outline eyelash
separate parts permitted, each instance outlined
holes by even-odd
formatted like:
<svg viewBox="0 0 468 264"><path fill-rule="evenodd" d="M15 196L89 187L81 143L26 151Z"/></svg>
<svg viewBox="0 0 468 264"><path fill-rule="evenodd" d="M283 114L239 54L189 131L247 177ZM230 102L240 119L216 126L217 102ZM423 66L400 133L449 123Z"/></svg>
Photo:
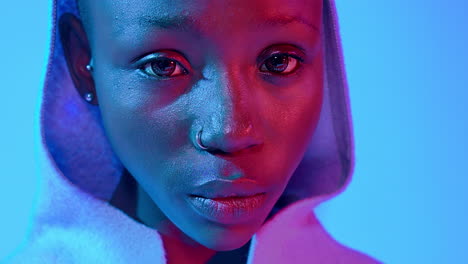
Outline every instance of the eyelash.
<svg viewBox="0 0 468 264"><path fill-rule="evenodd" d="M261 69L266 68L266 67L265 63L269 60L274 58L275 56L278 57L286 56L288 60L288 64L286 69L285 70L289 68L291 60L292 58L294 61L295 65L293 69L289 71L285 74L283 72L285 71L281 71L281 73L273 73L269 71L266 71L271 75L282 76L286 76L290 75L294 73L301 67L304 60L303 58L295 54L289 53L272 53L268 58L264 60L260 68ZM264 73L265 71L260 70Z"/></svg>
<svg viewBox="0 0 468 264"><path fill-rule="evenodd" d="M273 53L267 58L263 61L260 67L260 72L265 72L269 75L280 76L287 76L292 74L296 72L302 65L304 59L297 55L292 53ZM176 77L182 75L188 75L188 70L184 67L183 67L181 63L174 59L167 57L161 56L157 56L159 57L154 57L146 61L140 69L146 76L162 79L168 79ZM293 69L289 71L285 74L283 74L284 70L279 73L275 73L268 70L266 64L267 61L274 58L275 56L278 57L286 56L288 60L286 71L289 67L292 59L295 64ZM154 63L160 61L165 61L176 63L176 69L170 73L177 72L181 72L176 75L166 76L155 73L152 67ZM267 69L267 71L261 70L265 68Z"/></svg>
<svg viewBox="0 0 468 264"><path fill-rule="evenodd" d="M180 75L184 75L188 74L188 70L184 67L181 64L181 63L174 59L160 56L160 57L153 58L145 62L141 68L140 69L143 73L151 77L162 78L172 78ZM166 76L155 73L152 67L153 66L152 64L159 61L164 61L164 60L175 63L176 65L174 71L171 72L171 74L174 72L180 72L180 73L174 76Z"/></svg>

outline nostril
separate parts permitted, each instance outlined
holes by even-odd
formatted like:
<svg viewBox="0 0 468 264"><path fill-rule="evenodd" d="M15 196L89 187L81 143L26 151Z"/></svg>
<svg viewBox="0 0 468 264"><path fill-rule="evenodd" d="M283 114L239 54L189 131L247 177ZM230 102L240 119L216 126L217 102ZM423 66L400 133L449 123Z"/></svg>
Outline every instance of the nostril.
<svg viewBox="0 0 468 264"><path fill-rule="evenodd" d="M253 148L257 146L259 144L252 144L248 146L249 147L238 149L232 149L232 151L224 151L223 149L219 148L213 148L206 150L210 153L214 155L219 155L226 156L230 155L239 154L248 151L250 151L252 147Z"/></svg>
<svg viewBox="0 0 468 264"><path fill-rule="evenodd" d="M208 150L208 152L209 152L216 155L228 155L229 153L224 151L220 149L211 149L213 150Z"/></svg>
<svg viewBox="0 0 468 264"><path fill-rule="evenodd" d="M197 148L216 155L241 155L241 153L250 152L255 151L263 142L259 139L253 135L236 134L229 132L224 132L223 134L213 133L209 133L202 139L202 129L195 135L194 144Z"/></svg>

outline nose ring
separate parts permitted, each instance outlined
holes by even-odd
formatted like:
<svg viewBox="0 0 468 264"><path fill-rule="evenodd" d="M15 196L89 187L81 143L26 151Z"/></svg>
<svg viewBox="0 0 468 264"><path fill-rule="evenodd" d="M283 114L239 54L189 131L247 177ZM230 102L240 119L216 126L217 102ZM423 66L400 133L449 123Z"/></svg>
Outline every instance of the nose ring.
<svg viewBox="0 0 468 264"><path fill-rule="evenodd" d="M201 136L202 130L201 130L197 133L196 137L196 141L199 148L203 150L208 150L209 148L204 146L201 141Z"/></svg>

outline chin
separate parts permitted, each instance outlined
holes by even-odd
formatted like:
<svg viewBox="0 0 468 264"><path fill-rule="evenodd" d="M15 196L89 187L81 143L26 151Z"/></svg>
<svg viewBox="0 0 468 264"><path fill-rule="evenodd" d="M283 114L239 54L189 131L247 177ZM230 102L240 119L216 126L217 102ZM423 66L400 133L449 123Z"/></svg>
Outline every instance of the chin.
<svg viewBox="0 0 468 264"><path fill-rule="evenodd" d="M206 247L216 251L230 251L238 249L247 244L253 235L252 233L252 235L243 237L244 238L238 238L232 239L224 237L217 240L209 241L208 243L210 244L203 245Z"/></svg>
<svg viewBox="0 0 468 264"><path fill-rule="evenodd" d="M200 244L207 248L217 251L231 251L240 248L249 242L249 241L255 233L257 229L252 230L252 226L234 227L233 226L227 227L218 227L220 226L211 227L209 232L201 233L197 236L192 239L196 240Z"/></svg>

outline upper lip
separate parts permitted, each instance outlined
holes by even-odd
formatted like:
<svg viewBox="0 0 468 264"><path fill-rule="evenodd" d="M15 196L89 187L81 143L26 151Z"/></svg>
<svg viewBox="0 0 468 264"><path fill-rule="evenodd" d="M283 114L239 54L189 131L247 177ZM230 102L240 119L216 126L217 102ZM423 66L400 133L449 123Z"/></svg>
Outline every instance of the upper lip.
<svg viewBox="0 0 468 264"><path fill-rule="evenodd" d="M194 189L191 195L198 196L211 199L231 197L245 197L252 196L257 194L264 193L264 188L253 180L247 179L232 180L228 180L216 179L217 180L212 180L198 186Z"/></svg>

